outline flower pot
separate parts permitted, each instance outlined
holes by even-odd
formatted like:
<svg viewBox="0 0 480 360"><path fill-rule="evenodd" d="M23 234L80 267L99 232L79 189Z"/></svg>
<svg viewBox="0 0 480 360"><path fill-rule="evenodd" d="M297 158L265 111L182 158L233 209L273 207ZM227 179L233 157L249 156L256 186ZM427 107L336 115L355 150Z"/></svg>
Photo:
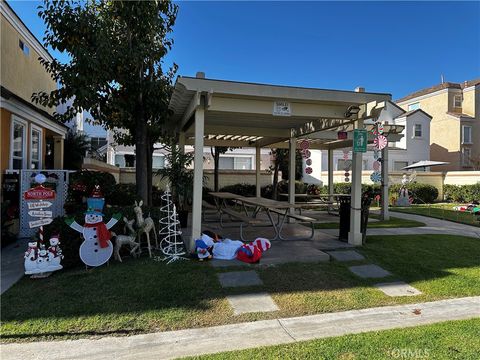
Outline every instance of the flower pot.
<svg viewBox="0 0 480 360"><path fill-rule="evenodd" d="M188 225L188 216L189 212L186 210L179 210L178 213L178 220L179 218L181 228L186 228Z"/></svg>

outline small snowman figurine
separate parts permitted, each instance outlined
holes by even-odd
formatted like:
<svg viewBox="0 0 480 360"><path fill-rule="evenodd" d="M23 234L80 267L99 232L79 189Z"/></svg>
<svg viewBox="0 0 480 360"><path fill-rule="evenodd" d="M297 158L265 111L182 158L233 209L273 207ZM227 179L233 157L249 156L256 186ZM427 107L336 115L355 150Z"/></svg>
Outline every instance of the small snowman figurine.
<svg viewBox="0 0 480 360"><path fill-rule="evenodd" d="M90 198L87 198L87 204L88 208L85 214L85 222L84 227L80 225L71 218L67 218L65 221L71 228L83 235L84 241L80 247L80 259L88 266L97 267L107 262L110 258L113 252L113 246L110 240L112 235L109 230L116 224L121 217L121 214L117 213L105 224L103 220L103 209L105 201L97 184Z"/></svg>
<svg viewBox="0 0 480 360"><path fill-rule="evenodd" d="M48 266L49 268L49 260L48 253L45 247L46 246L42 244L40 245L40 249L38 252L37 265L37 269L39 273L45 272L49 271Z"/></svg>
<svg viewBox="0 0 480 360"><path fill-rule="evenodd" d="M35 241L33 242L29 242L28 244L28 248L24 256L25 262L24 260L25 273L26 275L30 275L36 273L37 271L37 265L38 249L37 242Z"/></svg>
<svg viewBox="0 0 480 360"><path fill-rule="evenodd" d="M48 249L49 264L50 262L49 269L50 271L54 271L62 269L63 267L60 263L64 256L62 255L62 251L59 245L60 243L59 239L59 235L53 235L50 239L50 245Z"/></svg>

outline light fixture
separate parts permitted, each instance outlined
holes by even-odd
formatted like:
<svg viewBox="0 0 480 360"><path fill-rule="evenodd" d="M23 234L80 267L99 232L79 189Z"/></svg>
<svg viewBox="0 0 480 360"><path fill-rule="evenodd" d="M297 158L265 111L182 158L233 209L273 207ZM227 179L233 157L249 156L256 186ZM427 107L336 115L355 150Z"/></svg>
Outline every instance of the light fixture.
<svg viewBox="0 0 480 360"><path fill-rule="evenodd" d="M351 117L353 115L357 115L359 113L360 109L360 107L356 105L350 105L347 109L344 115L347 118Z"/></svg>

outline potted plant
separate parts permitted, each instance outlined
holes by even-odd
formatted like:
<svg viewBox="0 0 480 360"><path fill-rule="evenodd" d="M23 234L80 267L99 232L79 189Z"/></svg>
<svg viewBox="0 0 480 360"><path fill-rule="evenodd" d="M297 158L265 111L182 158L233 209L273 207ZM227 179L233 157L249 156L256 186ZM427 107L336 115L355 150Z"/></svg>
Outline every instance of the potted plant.
<svg viewBox="0 0 480 360"><path fill-rule="evenodd" d="M170 152L165 157L165 166L163 169L159 169L157 173L162 179L167 178L169 181L173 200L176 206L181 227L186 227L187 225L188 214L191 207L193 192L193 169L190 168L193 162L194 157L193 153L181 153L177 145L170 146Z"/></svg>

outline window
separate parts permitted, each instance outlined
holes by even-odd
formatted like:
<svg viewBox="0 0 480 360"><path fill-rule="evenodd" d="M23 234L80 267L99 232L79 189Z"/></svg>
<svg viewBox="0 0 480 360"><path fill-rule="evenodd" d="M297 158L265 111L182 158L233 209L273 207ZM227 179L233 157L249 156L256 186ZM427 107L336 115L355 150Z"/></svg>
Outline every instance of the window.
<svg viewBox="0 0 480 360"><path fill-rule="evenodd" d="M42 132L41 128L36 127L32 124L30 134L30 169L40 169L42 165L41 163L42 149Z"/></svg>
<svg viewBox="0 0 480 360"><path fill-rule="evenodd" d="M153 169L160 169L164 168L165 160L163 155L153 155L152 166Z"/></svg>
<svg viewBox="0 0 480 360"><path fill-rule="evenodd" d="M10 145L11 149L10 152L10 169L23 169L26 164L26 127L27 123L18 119L14 119L12 122L11 131L11 140Z"/></svg>
<svg viewBox="0 0 480 360"><path fill-rule="evenodd" d="M420 124L415 124L414 127L414 137L417 138L422 137L422 125Z"/></svg>
<svg viewBox="0 0 480 360"><path fill-rule="evenodd" d="M462 166L466 166L467 167L471 166L471 149L469 148L463 148L462 151Z"/></svg>
<svg viewBox="0 0 480 360"><path fill-rule="evenodd" d="M228 156L221 156L219 160L219 169L242 170L252 170L252 157Z"/></svg>
<svg viewBox="0 0 480 360"><path fill-rule="evenodd" d="M115 166L123 168L125 167L125 158L123 154L119 155L120 154L116 154L115 157Z"/></svg>
<svg viewBox="0 0 480 360"><path fill-rule="evenodd" d="M25 53L23 54L29 55L29 47L21 40L19 40L19 48Z"/></svg>
<svg viewBox="0 0 480 360"><path fill-rule="evenodd" d="M393 170L396 171L401 171L405 170L403 168L407 166L408 166L408 161L394 161L394 166Z"/></svg>
<svg viewBox="0 0 480 360"><path fill-rule="evenodd" d="M410 104L408 106L408 111L410 111L420 109L420 103L418 102Z"/></svg>
<svg viewBox="0 0 480 360"><path fill-rule="evenodd" d="M90 146L92 150L97 150L107 144L107 139L104 137L91 137L90 140Z"/></svg>
<svg viewBox="0 0 480 360"><path fill-rule="evenodd" d="M463 125L462 128L462 143L465 144L471 144L472 142L472 127L470 126Z"/></svg>
<svg viewBox="0 0 480 360"><path fill-rule="evenodd" d="M454 102L453 106L456 108L461 108L462 106L462 95L455 95L454 98Z"/></svg>

